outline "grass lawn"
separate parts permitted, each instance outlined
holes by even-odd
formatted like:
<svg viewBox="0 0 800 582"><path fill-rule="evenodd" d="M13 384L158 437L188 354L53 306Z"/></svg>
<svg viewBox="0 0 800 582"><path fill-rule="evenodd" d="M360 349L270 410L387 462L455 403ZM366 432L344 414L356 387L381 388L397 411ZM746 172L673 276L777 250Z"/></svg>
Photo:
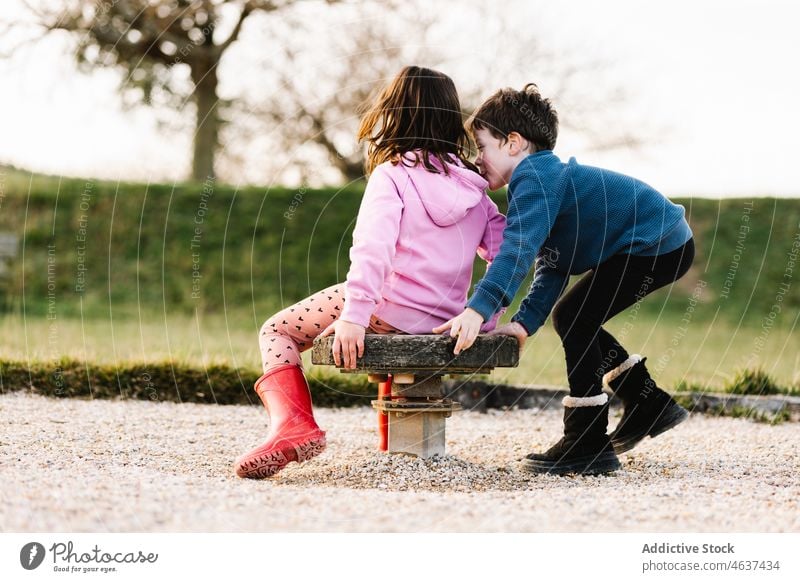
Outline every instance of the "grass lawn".
<svg viewBox="0 0 800 582"><path fill-rule="evenodd" d="M19 361L56 359L64 356L98 363L151 362L171 360L200 367L211 364L226 364L258 371L260 360L257 343L257 333L261 322L238 312L226 318L224 314L195 317L178 315L150 314L141 317L107 318L86 319L59 317L53 320L8 316L0 319L0 332L4 340L0 349L0 358ZM704 384L712 389L724 386L738 369L761 367L782 386L800 386L800 335L790 326L776 326L767 332L753 324L741 326L722 320L695 320L684 326L673 316L656 316L642 312L632 319L627 312L619 315L607 327L631 353L640 353L648 357L648 366L663 386L671 388L681 381ZM491 377L497 383L566 385L565 366L559 339L548 322L526 345L521 365L518 369L498 370ZM306 353L306 362L310 366L310 354Z"/></svg>
<svg viewBox="0 0 800 582"><path fill-rule="evenodd" d="M788 328L773 328L763 341L764 349L756 348L761 342L763 329L753 326L739 326L723 321L698 321L690 323L685 332L669 322L655 318L639 318L634 327L626 326L624 313L618 319L607 324L606 328L632 353L640 353L648 358L648 367L660 385L671 389L681 381L701 384L712 390L720 388L730 381L739 369L761 367L782 386L798 386L800 382L800 335ZM494 375L495 381L513 384L566 384L565 361L559 338L548 323L543 329L527 342L521 365L518 369L496 371Z"/></svg>

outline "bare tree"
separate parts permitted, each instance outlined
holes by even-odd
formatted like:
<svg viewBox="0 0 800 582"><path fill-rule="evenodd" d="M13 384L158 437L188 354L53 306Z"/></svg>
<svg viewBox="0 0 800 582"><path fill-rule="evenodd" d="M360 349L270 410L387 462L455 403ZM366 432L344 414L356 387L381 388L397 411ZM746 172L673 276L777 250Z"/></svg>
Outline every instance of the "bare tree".
<svg viewBox="0 0 800 582"><path fill-rule="evenodd" d="M180 110L189 99L195 104L195 123L192 179L202 180L215 175L215 159L223 117L222 111L230 103L220 100L218 93L220 62L228 49L239 39L244 23L255 12L275 13L300 0L105 0L68 0L51 2L23 0L36 17L38 27L44 34L27 39L17 47L57 31L66 31L77 39L76 58L83 71L106 67L121 69L124 73L121 90L129 99L132 94L143 104L152 104L154 99ZM188 67L190 84L181 83L176 71Z"/></svg>
<svg viewBox="0 0 800 582"><path fill-rule="evenodd" d="M336 7L337 19L326 34L320 36L318 23L309 22L308 11L285 12L280 23L264 23L262 34L273 39L275 49L253 65L261 88L238 100L235 106L239 113L226 142L226 155L242 161L247 157L235 144L245 144L247 149L261 137L269 136L265 147L272 153L264 155L269 174L281 173L288 164L301 181L320 182L317 166L323 164L336 171L327 175L348 182L363 177L363 156L355 141L359 113L372 93L404 65L418 60L414 44L423 42L423 35L413 31L424 29L425 21L417 15L414 26L410 25L413 13L399 1L347 4ZM430 53L425 60L435 60L436 56Z"/></svg>
<svg viewBox="0 0 800 582"><path fill-rule="evenodd" d="M460 30L438 12L426 11L424 3L407 0L400 2L341 5L329 13L338 16L334 34L319 35L319 24L309 19L307 13L283 13L281 21L264 22L261 34L270 37L276 50L251 66L262 83L247 96L237 99L235 121L228 129L225 152L232 172L250 175L251 180L319 182L338 181L321 178L315 168L323 164L335 169L339 180L352 181L363 176L363 153L354 141L359 112L371 94L405 65L415 64L439 68L457 78L466 118L494 89L529 81L538 82L544 94L554 100L562 114L562 127L582 136L597 149L636 147L640 141L624 124L608 122L616 107L624 106L628 97L619 84L604 81L602 71L609 64L563 46L549 47L532 31L517 36L515 43L499 43L509 32L508 12L479 1L452 3L451 10L473 10L476 23L475 47L464 43L470 40L471 31ZM258 178L247 167L259 141L265 150L257 162Z"/></svg>

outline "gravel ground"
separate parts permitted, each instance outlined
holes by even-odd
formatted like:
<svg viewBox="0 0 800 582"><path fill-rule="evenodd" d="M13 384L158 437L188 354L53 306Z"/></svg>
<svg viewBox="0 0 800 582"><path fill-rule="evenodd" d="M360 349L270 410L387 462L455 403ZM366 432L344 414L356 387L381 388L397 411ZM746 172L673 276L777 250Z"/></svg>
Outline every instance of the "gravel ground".
<svg viewBox="0 0 800 582"><path fill-rule="evenodd" d="M534 476L518 471L516 461L532 450L546 449L560 434L560 411L458 412L448 422L448 456L427 461L376 452L375 416L371 408L317 410L318 421L328 434L328 448L323 455L301 466L293 464L271 481L240 480L233 475L232 461L237 455L264 440L266 414L256 407L110 401L58 400L16 393L0 396L0 531L114 531L275 531L596 532L601 531L800 532L800 459L798 452L800 424L764 425L741 419L694 417L679 427L655 440L648 440L623 457L623 469L613 476L593 477Z"/></svg>

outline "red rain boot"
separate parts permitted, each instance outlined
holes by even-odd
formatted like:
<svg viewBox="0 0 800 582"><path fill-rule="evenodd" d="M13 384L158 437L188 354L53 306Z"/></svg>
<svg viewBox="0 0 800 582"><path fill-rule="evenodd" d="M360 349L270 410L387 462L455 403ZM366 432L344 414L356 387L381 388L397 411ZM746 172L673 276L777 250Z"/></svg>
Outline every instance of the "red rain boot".
<svg viewBox="0 0 800 582"><path fill-rule="evenodd" d="M273 476L293 461L300 463L308 460L322 453L326 446L325 432L320 430L313 417L311 397L308 385L302 370L294 364L288 364L271 369L258 379L254 387L262 401L270 417L269 434L266 442L235 460L236 474L240 477L259 479Z"/></svg>

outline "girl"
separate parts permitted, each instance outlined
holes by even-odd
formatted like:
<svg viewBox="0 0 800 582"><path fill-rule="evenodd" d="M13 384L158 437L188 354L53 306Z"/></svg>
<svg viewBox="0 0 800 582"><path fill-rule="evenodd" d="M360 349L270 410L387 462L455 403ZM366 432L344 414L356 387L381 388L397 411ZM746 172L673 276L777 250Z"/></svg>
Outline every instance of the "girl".
<svg viewBox="0 0 800 582"><path fill-rule="evenodd" d="M308 385L303 372L300 353L310 348L316 336L335 334L333 357L338 365L354 369L357 356L363 356L365 333L426 333L461 312L465 304L475 253L489 263L499 250L506 219L485 193L487 182L465 158L469 143L455 86L449 77L436 71L413 66L404 68L377 98L362 118L357 138L368 143L366 169L369 178L357 220L350 252L351 266L345 282L323 290L276 314L262 326L259 337L264 372L254 387L271 417L267 441L235 461L239 477L260 478L273 476L292 461L303 462L320 454L326 447L325 434L315 422ZM497 316L483 325L485 331L495 328Z"/></svg>

